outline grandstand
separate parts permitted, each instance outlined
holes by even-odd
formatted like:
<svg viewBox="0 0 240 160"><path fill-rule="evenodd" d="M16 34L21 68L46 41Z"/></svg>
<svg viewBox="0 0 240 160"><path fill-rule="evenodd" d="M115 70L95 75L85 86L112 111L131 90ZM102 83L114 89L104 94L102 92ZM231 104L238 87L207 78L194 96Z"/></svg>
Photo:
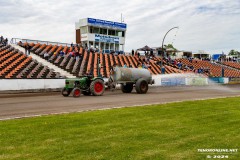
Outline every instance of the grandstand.
<svg viewBox="0 0 240 160"><path fill-rule="evenodd" d="M203 72L200 74L211 77L221 77L224 68L224 77L240 77L240 64L236 62L221 62L216 63L209 60L182 58L175 59L176 63L171 60L164 58L163 59L157 56L152 56L148 57L135 55L115 54L104 54L101 52L95 52L92 50L86 50L82 47L76 45L72 45L64 43L41 41L36 41L26 40L23 44L15 41L18 45L14 44L8 45L0 44L0 77L3 79L19 78L36 79L41 78L45 79L51 78L78 77L91 74L95 77L100 76L107 78L110 76L110 71L113 66L125 66L135 68L142 66L146 67L153 75L162 74L161 64L165 67L165 74L193 72L198 73L198 69L207 69L207 72ZM27 45L31 46L31 57L24 54L26 44ZM184 67L179 67L177 63L182 63ZM73 50L79 56L72 55ZM192 69L186 69L185 67L189 68L191 65ZM44 57L47 52L48 57ZM64 53L64 56L60 53Z"/></svg>
<svg viewBox="0 0 240 160"><path fill-rule="evenodd" d="M228 61L229 62L225 62L221 63L223 64L230 67L237 69L240 69L240 63L239 63Z"/></svg>
<svg viewBox="0 0 240 160"><path fill-rule="evenodd" d="M182 58L177 60L188 66L192 66L196 69L194 70L203 69L207 69L210 71L203 73L207 75L207 76L216 77L221 77L222 75L222 69L224 69L224 77L240 77L240 70L231 68L226 66L227 65L222 65L218 63L212 62L208 60L204 60L196 59L191 60ZM239 65L239 64L232 62L229 64L233 64L237 66Z"/></svg>
<svg viewBox="0 0 240 160"><path fill-rule="evenodd" d="M87 50L85 50L81 47L74 46L74 47L69 46L55 45L50 44L48 45L39 43L33 44L35 43L25 43L19 45L24 48L27 44L28 45L32 46L32 53L46 60L44 57L44 53L48 52L49 57L48 61L58 67L78 77L88 74L93 74L95 77L100 75L106 78L110 76L110 70L112 66L119 66L123 67L125 64L129 67L136 68L143 65L148 66L148 70L153 74L161 74L161 68L157 63L161 58L151 58L148 63L145 56L133 56L121 54L117 55L111 54L106 54L94 52ZM166 72L167 74L176 73L180 73L184 72L180 70L165 64ZM79 52L80 57L79 59L75 57L70 54L72 51ZM63 56L59 55L61 50L66 54ZM98 72L98 67L100 63L101 65L100 72Z"/></svg>
<svg viewBox="0 0 240 160"><path fill-rule="evenodd" d="M2 79L23 78L29 79L42 78L46 79L51 78L59 78L61 77L59 73L53 72L55 71L49 68L50 67L45 66L37 61L33 60L31 56L27 56L22 52L14 48L9 45L6 45L0 44L0 78Z"/></svg>

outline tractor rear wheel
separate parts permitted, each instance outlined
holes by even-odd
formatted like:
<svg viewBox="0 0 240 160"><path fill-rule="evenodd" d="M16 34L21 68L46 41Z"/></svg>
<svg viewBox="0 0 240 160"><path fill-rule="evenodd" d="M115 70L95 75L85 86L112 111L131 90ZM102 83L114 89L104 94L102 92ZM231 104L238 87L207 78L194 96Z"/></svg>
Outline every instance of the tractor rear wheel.
<svg viewBox="0 0 240 160"><path fill-rule="evenodd" d="M103 94L105 90L104 82L100 79L95 79L97 80L92 81L90 85L90 92L95 96L99 96L103 95Z"/></svg>
<svg viewBox="0 0 240 160"><path fill-rule="evenodd" d="M73 92L73 97L80 97L81 93L81 92L80 88L74 88L72 92Z"/></svg>
<svg viewBox="0 0 240 160"><path fill-rule="evenodd" d="M146 80L142 78L141 78L137 80L135 88L137 92L137 93L142 94L143 94L147 93L148 89L148 84Z"/></svg>
<svg viewBox="0 0 240 160"><path fill-rule="evenodd" d="M131 83L127 83L124 85L125 84L121 84L121 89L123 93L131 93L133 89L133 84Z"/></svg>
<svg viewBox="0 0 240 160"><path fill-rule="evenodd" d="M62 95L65 97L69 96L69 95L71 92L69 89L65 88L63 88L62 91Z"/></svg>

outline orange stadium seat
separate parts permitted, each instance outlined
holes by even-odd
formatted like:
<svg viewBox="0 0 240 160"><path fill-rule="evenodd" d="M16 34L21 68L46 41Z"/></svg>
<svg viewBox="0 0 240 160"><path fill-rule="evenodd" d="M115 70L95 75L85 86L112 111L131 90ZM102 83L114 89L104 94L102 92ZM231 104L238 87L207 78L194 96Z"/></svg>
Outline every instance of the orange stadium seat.
<svg viewBox="0 0 240 160"><path fill-rule="evenodd" d="M31 68L34 64L38 64L38 62L33 62L32 58L30 55L29 57L15 49L15 48L8 46L3 46L5 47L0 47L0 77L9 79L12 78L28 78L26 77L30 74ZM34 49L35 44L32 43L28 45L32 45ZM37 44L38 48L41 44ZM40 72L42 68L39 68L39 70ZM37 47L35 47L36 48L37 50ZM35 78L37 78L36 76ZM54 78L54 75L53 76Z"/></svg>
<svg viewBox="0 0 240 160"><path fill-rule="evenodd" d="M95 53L94 60L94 72L93 70L94 77L100 76L98 74L98 58L99 54L97 53Z"/></svg>

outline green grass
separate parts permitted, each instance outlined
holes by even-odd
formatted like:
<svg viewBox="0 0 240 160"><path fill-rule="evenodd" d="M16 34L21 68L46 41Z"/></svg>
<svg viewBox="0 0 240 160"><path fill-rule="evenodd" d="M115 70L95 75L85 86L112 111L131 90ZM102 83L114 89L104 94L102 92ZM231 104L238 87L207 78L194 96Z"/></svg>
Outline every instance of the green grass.
<svg viewBox="0 0 240 160"><path fill-rule="evenodd" d="M141 107L127 108L88 112L30 118L16 120L0 121L0 160L11 159L37 159L51 160L60 159L81 159L85 160L96 159L137 159L158 159L162 160L167 159L174 159L172 160L185 159L193 160L196 159L206 159L206 154L199 154L196 149L205 148L232 148L240 149L240 97L234 98L225 98L221 99L175 103ZM229 159L240 159L240 150L237 154L229 155Z"/></svg>

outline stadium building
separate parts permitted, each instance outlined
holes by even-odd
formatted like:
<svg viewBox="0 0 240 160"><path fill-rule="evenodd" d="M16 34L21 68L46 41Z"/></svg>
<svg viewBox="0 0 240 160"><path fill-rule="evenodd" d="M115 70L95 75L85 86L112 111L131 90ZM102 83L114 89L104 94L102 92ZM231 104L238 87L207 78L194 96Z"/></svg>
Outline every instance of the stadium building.
<svg viewBox="0 0 240 160"><path fill-rule="evenodd" d="M110 21L91 18L83 18L85 19L80 19L78 23L77 21L75 25L76 33L76 43L78 44L80 43L85 47L91 48L92 47L103 51L103 53L109 53L113 51L118 52L122 52L124 51L126 32L127 28L127 24L123 23L116 22Z"/></svg>

